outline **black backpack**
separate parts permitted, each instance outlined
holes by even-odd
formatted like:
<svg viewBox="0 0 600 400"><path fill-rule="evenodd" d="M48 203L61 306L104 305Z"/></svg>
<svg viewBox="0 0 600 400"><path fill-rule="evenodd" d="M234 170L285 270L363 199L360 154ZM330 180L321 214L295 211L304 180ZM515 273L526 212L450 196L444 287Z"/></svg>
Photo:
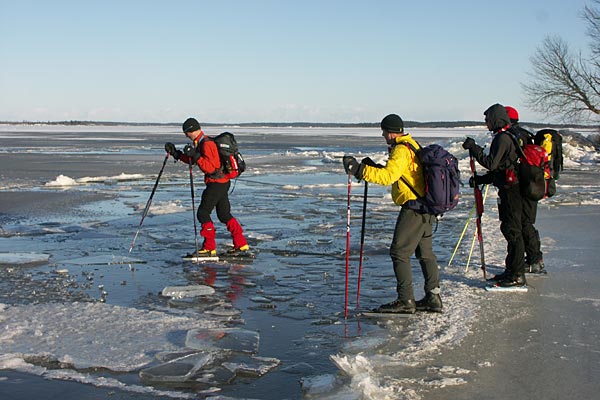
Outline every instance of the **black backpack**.
<svg viewBox="0 0 600 400"><path fill-rule="evenodd" d="M563 169L562 135L557 131L553 129L544 129L537 132L534 139L535 143L546 148L546 144L551 140L551 152L548 154L550 162L550 169L552 174L552 178L556 180L559 179L560 173Z"/></svg>
<svg viewBox="0 0 600 400"><path fill-rule="evenodd" d="M522 195L526 198L533 201L538 201L546 197L550 197L555 193L551 193L551 183L550 172L547 153L543 147L533 143L529 143L522 146L522 141L515 135L514 130L509 129L506 133L511 137L515 146L518 157L516 164L516 170Z"/></svg>
<svg viewBox="0 0 600 400"><path fill-rule="evenodd" d="M223 170L223 174L230 178L235 178L242 174L246 169L246 163L238 148L237 142L234 135L229 132L224 132L211 139L217 144L217 147L220 157Z"/></svg>

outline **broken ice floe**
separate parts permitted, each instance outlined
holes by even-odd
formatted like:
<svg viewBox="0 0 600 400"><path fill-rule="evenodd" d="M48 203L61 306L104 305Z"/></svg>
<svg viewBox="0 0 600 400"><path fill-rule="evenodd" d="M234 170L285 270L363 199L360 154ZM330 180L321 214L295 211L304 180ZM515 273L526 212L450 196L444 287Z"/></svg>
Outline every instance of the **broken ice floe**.
<svg viewBox="0 0 600 400"><path fill-rule="evenodd" d="M146 261L129 257L123 256L117 256L110 254L106 254L104 255L100 255L83 257L74 259L66 260L60 262L66 264L85 265L104 265L127 264L142 263L146 263Z"/></svg>
<svg viewBox="0 0 600 400"><path fill-rule="evenodd" d="M187 286L169 286L164 288L161 292L162 296L175 298L177 299L202 296L211 295L215 293L215 289L209 286L203 285L189 285Z"/></svg>
<svg viewBox="0 0 600 400"><path fill-rule="evenodd" d="M262 376L274 369L280 364L280 360L274 358L260 357L248 355L238 354L231 357L232 353L228 351L217 350L184 354L176 354L181 356L158 365L140 371L139 375L143 381L155 383L170 384L202 383L209 385L219 385L232 381L235 376L258 377Z"/></svg>
<svg viewBox="0 0 600 400"><path fill-rule="evenodd" d="M274 358L253 356L237 355L221 365L237 375L242 375L254 377L259 377L264 375L269 372L280 364L280 360Z"/></svg>
<svg viewBox="0 0 600 400"><path fill-rule="evenodd" d="M47 263L49 259L50 255L43 253L32 253L17 252L13 253L0 253L0 265L19 265L34 264Z"/></svg>
<svg viewBox="0 0 600 400"><path fill-rule="evenodd" d="M0 229L0 237L28 236L40 236L50 234L61 234L66 232L63 229L52 227L29 226L25 225L3 225Z"/></svg>
<svg viewBox="0 0 600 400"><path fill-rule="evenodd" d="M185 345L190 348L200 350L209 350L222 349L242 353L257 354L259 346L259 335L257 332L243 329L233 328L225 328L221 329L197 329L188 331L186 336Z"/></svg>
<svg viewBox="0 0 600 400"><path fill-rule="evenodd" d="M181 349L173 339L179 335L182 342L185 332L191 329L210 328L217 326L215 322L192 317L172 315L164 312L141 310L102 303L49 303L32 305L10 306L0 308L0 318L4 334L0 334L0 347L3 354L10 354L22 358L38 355L44 355L59 362L72 365L75 369L98 368L105 368L112 371L132 371L148 365L153 360L152 353L158 349L173 352Z"/></svg>
<svg viewBox="0 0 600 400"><path fill-rule="evenodd" d="M48 187L65 188L80 185L92 183L110 183L122 181L136 181L144 178L144 176L139 174L129 174L121 173L120 175L114 176L85 177L76 179L61 174L53 181L48 182L43 186Z"/></svg>
<svg viewBox="0 0 600 400"><path fill-rule="evenodd" d="M215 362L219 357L218 352L200 352L198 353L189 354L161 364L140 371L139 375L142 380L153 382L164 382L167 383L191 381L200 370Z"/></svg>

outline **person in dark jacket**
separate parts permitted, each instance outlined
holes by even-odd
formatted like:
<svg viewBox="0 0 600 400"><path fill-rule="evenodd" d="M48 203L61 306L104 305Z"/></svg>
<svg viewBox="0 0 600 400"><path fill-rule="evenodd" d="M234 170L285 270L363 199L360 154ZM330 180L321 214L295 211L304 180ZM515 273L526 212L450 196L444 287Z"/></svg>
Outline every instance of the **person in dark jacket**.
<svg viewBox="0 0 600 400"><path fill-rule="evenodd" d="M536 220L538 203L523 196L522 228L525 250L526 273L545 273L543 258L543 254L541 250L541 244L538 230L534 226ZM510 131L520 140L521 147L534 143L534 134L519 125L519 115L517 110L510 106L505 106L506 111L511 123Z"/></svg>
<svg viewBox="0 0 600 400"><path fill-rule="evenodd" d="M505 107L499 104L494 104L484 112L487 127L494 135L488 155L484 154L482 147L477 145L473 139L468 137L463 144L463 148L469 150L470 154L474 156L478 163L488 170L490 174L483 177L475 177L475 184L486 183L487 178L491 178L491 182L498 189L499 201L498 207L501 231L507 242L507 255L505 261L506 272L497 277L499 286L524 286L526 282L524 273L525 269L524 254L525 252L522 227L523 199L521 195L515 168L518 157L516 144L507 131L511 126Z"/></svg>
<svg viewBox="0 0 600 400"><path fill-rule="evenodd" d="M230 186L230 178L223 173L219 154L215 142L205 135L196 119L188 118L183 124L182 129L187 138L192 141L193 146L186 146L185 153L175 148L174 143L165 143L165 150L176 159L187 164L194 163L205 173L204 180L206 187L202 194L202 198L196 215L201 225L200 235L204 238L202 249L198 250L196 257L216 257L216 230L211 218L212 211L216 208L217 216L220 221L225 224L232 237L234 248L230 251L233 255L244 254L250 250L243 233L242 228L237 219L232 216L228 193Z"/></svg>

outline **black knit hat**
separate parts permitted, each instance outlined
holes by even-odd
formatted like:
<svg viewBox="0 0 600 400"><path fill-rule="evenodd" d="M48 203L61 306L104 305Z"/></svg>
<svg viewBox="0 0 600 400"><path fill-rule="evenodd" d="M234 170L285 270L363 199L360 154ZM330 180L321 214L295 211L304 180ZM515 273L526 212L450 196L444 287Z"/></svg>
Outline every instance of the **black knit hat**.
<svg viewBox="0 0 600 400"><path fill-rule="evenodd" d="M403 133L404 125L402 119L398 115L394 114L388 114L381 122L381 129L388 132L393 133Z"/></svg>
<svg viewBox="0 0 600 400"><path fill-rule="evenodd" d="M189 118L183 123L182 128L184 133L187 133L202 129L198 121L194 118Z"/></svg>

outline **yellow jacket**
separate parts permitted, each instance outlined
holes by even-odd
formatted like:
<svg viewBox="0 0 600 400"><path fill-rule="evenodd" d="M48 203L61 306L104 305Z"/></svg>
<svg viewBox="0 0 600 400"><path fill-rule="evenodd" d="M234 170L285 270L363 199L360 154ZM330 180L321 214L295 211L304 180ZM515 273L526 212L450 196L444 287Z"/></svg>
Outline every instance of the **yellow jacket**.
<svg viewBox="0 0 600 400"><path fill-rule="evenodd" d="M552 143L552 135L549 133L547 133L543 135L544 138L540 146L543 147L546 152L548 156L548 160L551 161Z"/></svg>
<svg viewBox="0 0 600 400"><path fill-rule="evenodd" d="M403 205L410 200L416 200L417 197L401 178L407 181L420 195L424 195L425 189L425 185L421 163L415 153L404 143L411 143L417 150L419 146L415 140L408 134L396 138L396 143L392 147L388 160L385 167L379 168L366 165L363 170L363 178L365 181L382 185L392 185L392 198L395 204L399 205Z"/></svg>
<svg viewBox="0 0 600 400"><path fill-rule="evenodd" d="M549 133L547 133L543 135L543 140L541 144L539 145L546 151L548 158L548 162L552 165L551 163L552 159L551 155L552 149L552 135ZM550 179L551 177L551 173L546 169L544 175L545 179Z"/></svg>

